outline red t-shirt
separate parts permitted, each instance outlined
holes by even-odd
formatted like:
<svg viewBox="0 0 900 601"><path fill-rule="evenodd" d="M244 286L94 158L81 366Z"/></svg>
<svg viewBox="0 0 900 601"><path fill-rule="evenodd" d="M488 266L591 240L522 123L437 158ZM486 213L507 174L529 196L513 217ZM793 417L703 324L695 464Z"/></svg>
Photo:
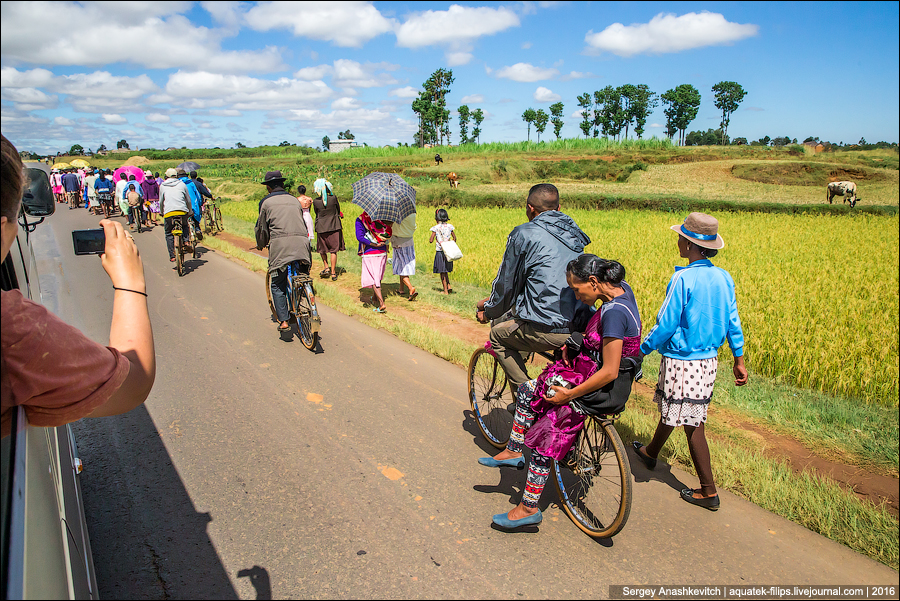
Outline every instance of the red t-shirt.
<svg viewBox="0 0 900 601"><path fill-rule="evenodd" d="M65 323L43 306L24 298L18 290L2 291L2 329L0 335L0 398L2 409L0 416L0 431L4 437L10 433L12 406L23 405L29 423L34 426L53 427L66 424L86 416L110 399L126 379L130 369L130 362L120 351L94 342L77 329Z"/></svg>

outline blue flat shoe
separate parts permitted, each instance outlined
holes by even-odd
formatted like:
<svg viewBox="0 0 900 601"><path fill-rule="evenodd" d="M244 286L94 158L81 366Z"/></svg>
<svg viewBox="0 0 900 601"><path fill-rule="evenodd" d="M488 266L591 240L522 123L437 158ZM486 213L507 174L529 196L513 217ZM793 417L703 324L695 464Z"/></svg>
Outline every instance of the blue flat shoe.
<svg viewBox="0 0 900 601"><path fill-rule="evenodd" d="M518 469L524 469L525 464L524 457L512 458L501 460L497 460L491 457L478 458L478 463L487 467L514 467Z"/></svg>
<svg viewBox="0 0 900 601"><path fill-rule="evenodd" d="M503 513L495 515L492 518L493 523L503 528L512 529L524 526L540 524L542 521L542 513L539 509L536 514L517 520L509 520L507 513Z"/></svg>

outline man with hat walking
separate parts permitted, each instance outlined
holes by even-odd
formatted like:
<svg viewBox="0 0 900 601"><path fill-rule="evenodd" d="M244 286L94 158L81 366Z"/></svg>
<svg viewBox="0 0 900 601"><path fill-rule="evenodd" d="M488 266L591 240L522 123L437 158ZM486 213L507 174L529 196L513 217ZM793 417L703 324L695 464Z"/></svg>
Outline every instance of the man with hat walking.
<svg viewBox="0 0 900 601"><path fill-rule="evenodd" d="M280 171L266 172L265 178L262 184L266 186L268 194L260 201L260 212L255 228L255 232L258 251L269 246L268 269L271 275L270 284L273 302L279 323L278 331L286 331L290 329L288 322L290 316L287 303L288 267L294 261L299 262L302 270L308 271L311 264L311 255L309 233L303 219L301 206L296 197L287 192L284 188L285 179Z"/></svg>

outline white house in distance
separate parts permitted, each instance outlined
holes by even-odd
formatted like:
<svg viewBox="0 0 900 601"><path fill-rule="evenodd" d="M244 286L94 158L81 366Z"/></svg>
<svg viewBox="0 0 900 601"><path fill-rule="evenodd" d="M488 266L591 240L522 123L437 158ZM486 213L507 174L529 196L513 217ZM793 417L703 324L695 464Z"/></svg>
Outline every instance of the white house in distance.
<svg viewBox="0 0 900 601"><path fill-rule="evenodd" d="M329 146L328 150L333 153L340 152L347 149L360 147L361 145L356 143L356 141L351 139L352 140L334 140L329 142Z"/></svg>

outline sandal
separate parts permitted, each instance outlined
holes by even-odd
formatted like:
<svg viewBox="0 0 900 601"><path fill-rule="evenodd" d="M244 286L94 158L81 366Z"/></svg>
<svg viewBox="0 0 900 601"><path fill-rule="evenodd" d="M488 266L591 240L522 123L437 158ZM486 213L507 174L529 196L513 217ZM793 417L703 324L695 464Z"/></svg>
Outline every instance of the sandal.
<svg viewBox="0 0 900 601"><path fill-rule="evenodd" d="M409 293L408 301L414 301L418 295L419 294L418 291L413 291L410 295Z"/></svg>
<svg viewBox="0 0 900 601"><path fill-rule="evenodd" d="M331 276L331 272L330 268L325 268L327 269L322 270L319 275L320 277L325 278Z"/></svg>
<svg viewBox="0 0 900 601"><path fill-rule="evenodd" d="M373 312L382 314L386 313L386 312L385 308L375 308L374 307Z"/></svg>
<svg viewBox="0 0 900 601"><path fill-rule="evenodd" d="M338 276L336 275L332 275L331 278L332 281L336 281L338 278Z"/></svg>

